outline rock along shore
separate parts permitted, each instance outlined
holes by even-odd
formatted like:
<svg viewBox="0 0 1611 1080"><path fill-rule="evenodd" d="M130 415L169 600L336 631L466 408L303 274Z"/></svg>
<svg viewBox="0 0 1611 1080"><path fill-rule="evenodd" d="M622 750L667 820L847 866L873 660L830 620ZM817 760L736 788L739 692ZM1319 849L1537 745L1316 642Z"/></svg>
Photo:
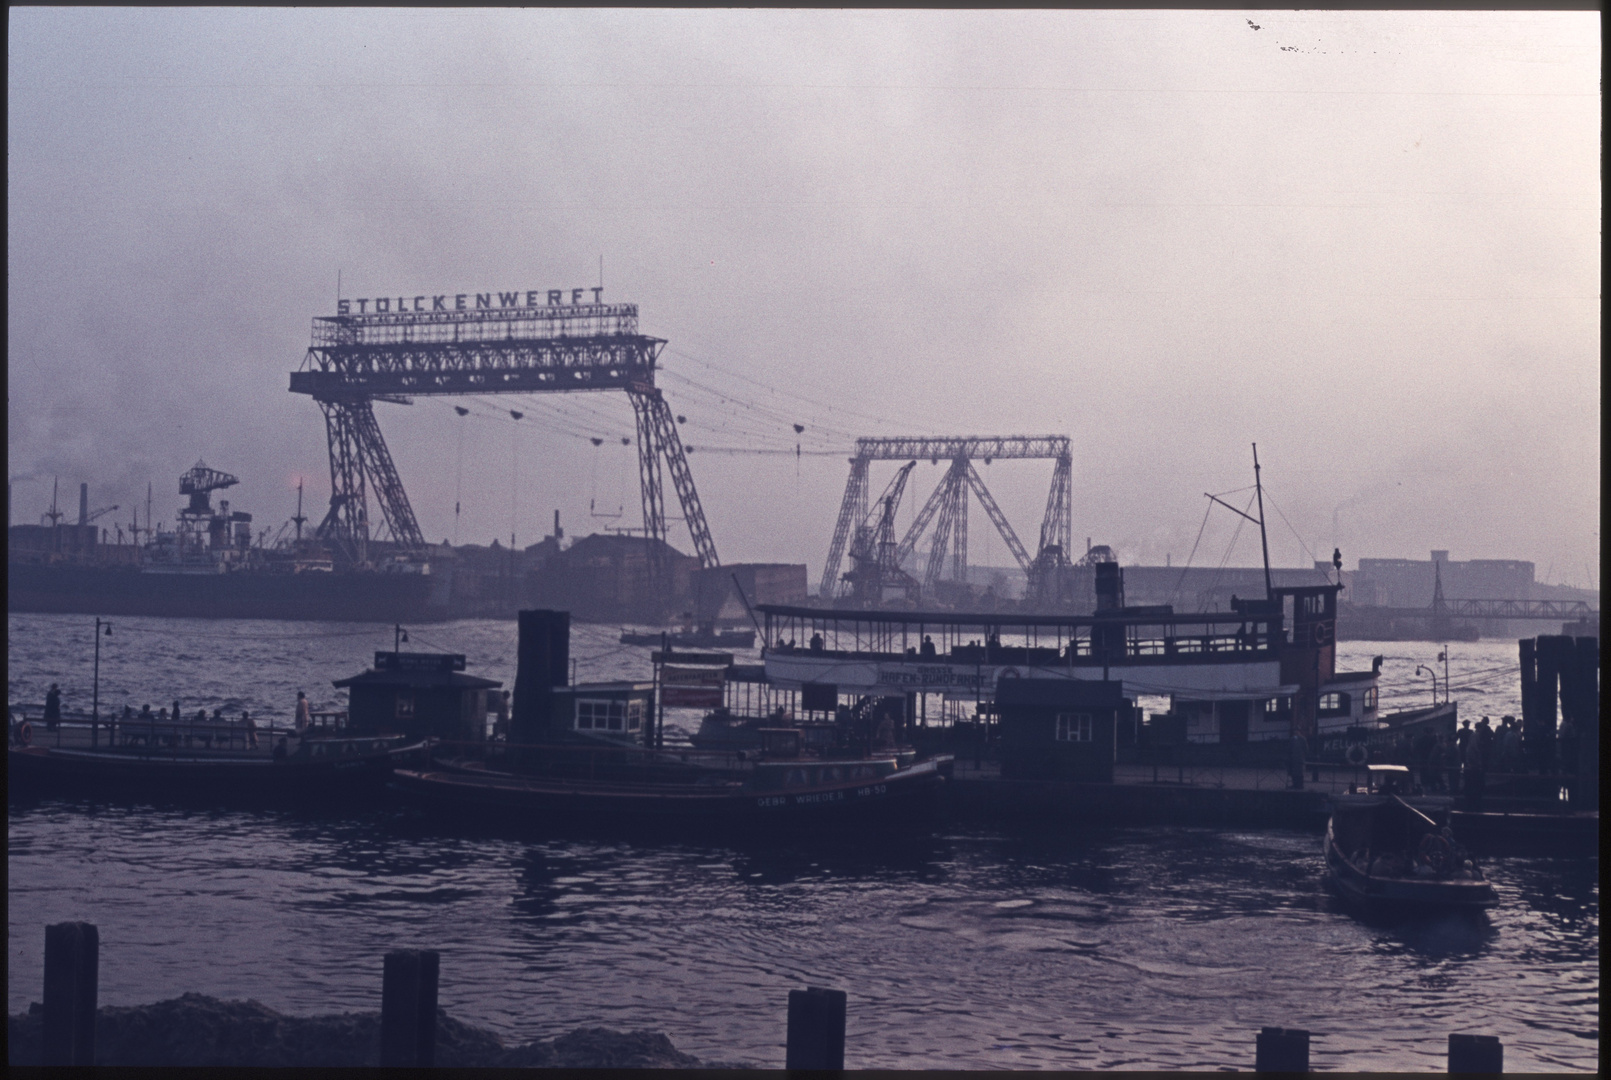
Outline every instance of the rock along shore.
<svg viewBox="0 0 1611 1080"><path fill-rule="evenodd" d="M96 1062L106 1066L182 1067L374 1067L379 1061L380 1014L376 1012L302 1017L286 1016L255 1001L225 1001L189 992L180 997L143 1006L98 1008L96 1026ZM456 1020L438 1009L435 1064L442 1067L589 1068L754 1068L748 1064L706 1062L677 1050L666 1035L647 1031L619 1032L602 1027L580 1028L555 1038L508 1047L493 1033ZM8 1016L8 1063L17 1067L41 1063L43 1007L34 1002L27 1013Z"/></svg>

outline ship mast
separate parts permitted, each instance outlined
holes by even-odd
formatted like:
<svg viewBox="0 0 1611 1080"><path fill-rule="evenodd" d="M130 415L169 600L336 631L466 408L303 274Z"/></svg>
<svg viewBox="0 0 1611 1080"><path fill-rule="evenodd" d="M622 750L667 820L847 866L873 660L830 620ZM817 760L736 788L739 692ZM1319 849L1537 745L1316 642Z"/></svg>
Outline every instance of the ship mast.
<svg viewBox="0 0 1611 1080"><path fill-rule="evenodd" d="M303 478L299 476L297 491L297 514L292 520L296 526L296 542L300 544L303 524L308 520L302 513Z"/></svg>
<svg viewBox="0 0 1611 1080"><path fill-rule="evenodd" d="M1252 444L1256 486L1259 510L1259 518L1264 574L1266 585L1266 600L1273 599L1273 594L1264 511L1262 497L1262 489L1256 443Z"/></svg>

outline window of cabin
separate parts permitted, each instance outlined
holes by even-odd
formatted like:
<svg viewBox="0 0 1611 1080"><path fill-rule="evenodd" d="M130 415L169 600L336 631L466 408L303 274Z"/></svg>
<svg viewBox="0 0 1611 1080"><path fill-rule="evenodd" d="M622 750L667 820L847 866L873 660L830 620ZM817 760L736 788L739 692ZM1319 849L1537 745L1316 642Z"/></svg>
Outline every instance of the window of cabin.
<svg viewBox="0 0 1611 1080"><path fill-rule="evenodd" d="M412 718L415 713L415 703L413 691L408 690L398 690L395 701L395 718L402 720Z"/></svg>
<svg viewBox="0 0 1611 1080"><path fill-rule="evenodd" d="M1056 717L1055 739L1059 741L1078 742L1093 742L1093 726L1092 715L1085 713L1058 713Z"/></svg>
<svg viewBox="0 0 1611 1080"><path fill-rule="evenodd" d="M1324 609L1324 597L1320 595L1303 596L1302 608L1305 615L1318 615L1323 613Z"/></svg>
<svg viewBox="0 0 1611 1080"><path fill-rule="evenodd" d="M1324 716L1348 715L1351 703L1349 694L1345 692L1333 691L1320 695L1317 715Z"/></svg>
<svg viewBox="0 0 1611 1080"><path fill-rule="evenodd" d="M1377 707L1378 695L1378 691L1376 687L1370 687L1364 692L1362 705L1363 711L1374 711Z"/></svg>
<svg viewBox="0 0 1611 1080"><path fill-rule="evenodd" d="M643 702L639 700L632 700L627 703L627 730L636 731L641 729L643 714Z"/></svg>

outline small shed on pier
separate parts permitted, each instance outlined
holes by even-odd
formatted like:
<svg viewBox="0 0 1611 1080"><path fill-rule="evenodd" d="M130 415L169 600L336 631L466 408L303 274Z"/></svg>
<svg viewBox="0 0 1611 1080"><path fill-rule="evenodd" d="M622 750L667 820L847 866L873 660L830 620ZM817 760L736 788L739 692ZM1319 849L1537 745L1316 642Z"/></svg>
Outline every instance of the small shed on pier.
<svg viewBox="0 0 1611 1080"><path fill-rule="evenodd" d="M332 683L349 691L349 729L358 735L387 733L477 742L485 740L490 692L501 688L501 682L463 674L467 659L461 654L376 652L374 669Z"/></svg>
<svg viewBox="0 0 1611 1080"><path fill-rule="evenodd" d="M1132 717L1133 707L1125 698L1121 681L1003 678L997 682L995 702L1001 733L1002 772L1003 778L1097 782L1112 782L1116 753L1118 720Z"/></svg>

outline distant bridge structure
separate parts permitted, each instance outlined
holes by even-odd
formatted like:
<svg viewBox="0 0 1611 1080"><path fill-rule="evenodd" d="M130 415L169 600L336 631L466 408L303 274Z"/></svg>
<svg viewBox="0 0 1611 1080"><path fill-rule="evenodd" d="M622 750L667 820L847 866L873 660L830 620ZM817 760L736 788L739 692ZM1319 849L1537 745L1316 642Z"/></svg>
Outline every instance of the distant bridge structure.
<svg viewBox="0 0 1611 1080"><path fill-rule="evenodd" d="M1391 619L1439 619L1462 618L1477 619L1569 621L1598 618L1600 612L1586 601L1578 600L1480 599L1447 599L1428 607L1386 607L1351 605L1347 611L1359 617Z"/></svg>
<svg viewBox="0 0 1611 1080"><path fill-rule="evenodd" d="M325 413L331 473L331 504L316 533L356 562L366 561L371 534L367 495L372 488L391 540L404 550L421 550L426 543L373 413L374 401L410 404L412 397L614 390L627 393L636 417L643 522L649 539L651 575L660 587L667 582L663 542L667 533L662 465L668 470L701 565L715 568L719 561L669 405L655 384L656 362L666 342L639 332L636 304L560 303L518 305L519 294L498 294L501 306L491 307L491 294L477 295L477 307L464 310L429 310L402 310L315 317L311 344L301 369L290 374L290 391L310 395Z"/></svg>
<svg viewBox="0 0 1611 1080"><path fill-rule="evenodd" d="M918 584L901 569L932 522L934 528L921 588L932 590L942 579L948 556L954 581L966 581L969 493L976 497L1028 579L1027 596L1032 603L1054 603L1070 590L1071 466L1070 440L1065 435L1030 436L887 437L858 439L818 594L826 600L841 596L876 606L886 587L900 588L913 600ZM1031 557L973 466L974 459L1052 459L1055 464L1035 556ZM910 459L912 463L925 458L936 464L945 459L950 466L898 544L893 542L893 518L911 466L904 467L871 514L868 505L868 471L871 461ZM840 567L848 551L855 568L841 577Z"/></svg>

